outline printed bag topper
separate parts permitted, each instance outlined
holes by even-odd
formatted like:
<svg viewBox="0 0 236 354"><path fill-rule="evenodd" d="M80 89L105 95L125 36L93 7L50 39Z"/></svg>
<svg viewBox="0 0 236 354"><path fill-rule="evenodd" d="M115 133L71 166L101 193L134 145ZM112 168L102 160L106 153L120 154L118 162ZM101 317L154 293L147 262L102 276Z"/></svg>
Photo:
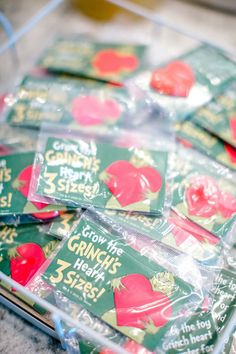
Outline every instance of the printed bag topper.
<svg viewBox="0 0 236 354"><path fill-rule="evenodd" d="M43 155L43 161L40 167L38 182L36 188L36 194L42 196L54 199L69 205L74 205L84 207L91 205L101 208L113 209L130 210L154 214L163 214L165 198L165 179L167 164L167 152L161 151L154 151L131 148L119 148L114 145L92 141L76 140L49 137L46 142L46 146Z"/></svg>

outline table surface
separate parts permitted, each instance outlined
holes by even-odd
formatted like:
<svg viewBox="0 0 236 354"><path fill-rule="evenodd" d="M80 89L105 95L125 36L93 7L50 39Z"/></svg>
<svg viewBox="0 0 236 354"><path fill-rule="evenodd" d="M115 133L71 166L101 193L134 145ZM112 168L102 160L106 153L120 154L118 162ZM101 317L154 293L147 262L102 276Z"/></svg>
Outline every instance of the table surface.
<svg viewBox="0 0 236 354"><path fill-rule="evenodd" d="M128 18L123 15L119 15L111 21L105 24L96 23L79 14L74 12L69 3L65 3L52 14L45 19L16 45L19 62L17 68L7 52L1 57L0 74L0 92L12 89L15 83L32 65L41 52L53 39L57 33L88 33L105 40L111 40L116 39L120 41L135 41L151 43L152 47L151 61L153 65L166 57L172 57L193 46L194 42L186 37L178 36L168 31L159 28L145 21L134 18ZM218 43L229 50L236 50L236 25L235 16L184 2L167 0L158 8L158 13L176 25L183 27L188 31L194 31L205 37ZM0 305L0 353L5 354L33 353L48 354L54 353L63 354L60 344L15 315L10 311ZM23 0L19 2L12 0L0 0L0 7L11 20L15 30L21 27L26 19L28 19L48 1L44 0ZM4 42L4 35L0 31L0 43ZM69 23L69 26L62 26L62 18L64 23Z"/></svg>

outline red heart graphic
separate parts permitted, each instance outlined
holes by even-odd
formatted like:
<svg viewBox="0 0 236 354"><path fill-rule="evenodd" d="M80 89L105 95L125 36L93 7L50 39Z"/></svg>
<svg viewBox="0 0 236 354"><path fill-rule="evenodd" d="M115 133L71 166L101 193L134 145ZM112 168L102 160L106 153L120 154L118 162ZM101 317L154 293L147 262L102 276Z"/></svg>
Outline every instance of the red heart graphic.
<svg viewBox="0 0 236 354"><path fill-rule="evenodd" d="M224 218L228 218L232 217L233 214L236 213L236 200L234 196L231 193L227 192L222 192L220 196L219 203L219 211L222 215Z"/></svg>
<svg viewBox="0 0 236 354"><path fill-rule="evenodd" d="M232 139L236 140L236 116L232 117L230 119L230 127L232 138Z"/></svg>
<svg viewBox="0 0 236 354"><path fill-rule="evenodd" d="M43 249L37 244L33 243L26 243L21 245L16 248L14 253L10 257L10 270L12 279L23 285L24 287L27 283L45 261L46 259Z"/></svg>
<svg viewBox="0 0 236 354"><path fill-rule="evenodd" d="M142 200L148 199L147 195L146 195L148 191L155 193L159 191L162 185L162 178L159 172L152 167L148 166L137 168L133 166L130 162L124 160L120 160L112 163L105 171L108 175L108 178L104 181L110 191L118 200L122 207L138 202Z"/></svg>
<svg viewBox="0 0 236 354"><path fill-rule="evenodd" d="M172 315L172 307L170 299L164 294L160 292L153 291L150 281L143 275L139 274L133 274L123 277L121 280L123 286L120 290L116 288L114 292L114 301L116 310L117 324L119 326L129 326L144 329L146 324L151 320L156 327L163 327L170 319Z"/></svg>
<svg viewBox="0 0 236 354"><path fill-rule="evenodd" d="M220 191L216 182L212 177L208 176L197 176L192 179L189 187L186 188L185 195L188 208L188 214L203 217L210 217L216 214L218 209L218 205L220 196Z"/></svg>
<svg viewBox="0 0 236 354"><path fill-rule="evenodd" d="M92 96L84 96L73 99L75 100L72 103L72 115L75 120L80 124L85 126L88 125L98 125L104 123L104 121L116 122L121 114L121 110L118 104L115 100L111 99L107 99L103 101L96 97Z"/></svg>
<svg viewBox="0 0 236 354"><path fill-rule="evenodd" d="M232 164L236 164L236 148L235 148L228 144L224 144L225 150L229 157Z"/></svg>
<svg viewBox="0 0 236 354"><path fill-rule="evenodd" d="M162 94L172 96L187 97L193 85L194 85L195 79L194 73L191 67L187 64L181 61L173 61L165 67L159 68L153 72L151 79L150 86L157 91Z"/></svg>
<svg viewBox="0 0 236 354"><path fill-rule="evenodd" d="M105 74L103 75L110 74L119 73L123 71L131 71L135 70L138 66L138 60L136 56L132 55L127 55L116 51L112 49L106 49L97 53L93 59L92 64L95 69L100 73L98 74Z"/></svg>

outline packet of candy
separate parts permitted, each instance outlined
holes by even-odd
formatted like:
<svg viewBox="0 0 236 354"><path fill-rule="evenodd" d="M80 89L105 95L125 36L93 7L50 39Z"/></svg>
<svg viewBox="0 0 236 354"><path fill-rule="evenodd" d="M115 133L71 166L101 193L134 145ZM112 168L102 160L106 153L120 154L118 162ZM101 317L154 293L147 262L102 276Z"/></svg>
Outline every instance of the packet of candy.
<svg viewBox="0 0 236 354"><path fill-rule="evenodd" d="M67 205L78 207L87 207L92 205L99 208L132 211L157 215L163 214L167 203L166 192L166 180L168 160L168 147L159 145L158 149L138 148L134 146L124 147L118 147L116 143L110 141L111 137L97 134L87 135L77 131L57 131L52 127L51 132L49 126L45 126L39 138L39 149L36 155L29 199L36 201L60 202Z"/></svg>
<svg viewBox="0 0 236 354"><path fill-rule="evenodd" d="M65 241L57 254L43 274L41 278L54 288L56 292L62 292L68 299L77 303L114 328L148 349L153 350L166 341L166 334L172 325L181 322L187 311L191 313L202 300L202 284L198 276L198 283L193 285L195 281L195 271L200 274L193 262L191 271L192 283L187 282L168 269L158 263L159 254L156 254L156 262L153 261L141 252L137 251L127 243L119 233L111 234L109 227L105 227L99 220L94 220L89 213L83 215L70 236ZM172 260L165 257L165 264L169 264L169 268L173 268ZM178 269L178 260L176 256L174 267ZM188 260L185 256L185 267Z"/></svg>
<svg viewBox="0 0 236 354"><path fill-rule="evenodd" d="M224 90L225 86L232 80L236 72L236 63L231 60L222 52L215 48L204 45L202 45L176 59L166 63L154 70L150 70L139 74L134 78L127 82L128 87L137 86L148 92L153 102L157 104L169 113L169 116L173 119L182 120L204 104L210 101L213 96Z"/></svg>
<svg viewBox="0 0 236 354"><path fill-rule="evenodd" d="M47 259L59 244L59 240L57 240L53 237L44 233L39 225L33 224L28 225L12 226L6 225L0 227L0 267L1 271L23 286L25 286L28 282L37 272L42 265L44 265ZM14 295L18 296L24 301L34 307L38 312L42 313L46 312L41 307L35 304L29 299L24 297L13 289L8 289L14 292ZM8 287L1 282L2 286Z"/></svg>
<svg viewBox="0 0 236 354"><path fill-rule="evenodd" d="M133 116L137 116L138 112L140 111L141 105L136 102L135 97L131 97L124 88L109 87L104 85L92 85L91 82L86 85L85 80L81 80L58 79L57 77L41 78L30 76L26 76L18 88L15 94L15 99L10 102L9 109L6 115L6 119L9 124L16 126L21 126L33 128L39 128L43 122L54 124L77 125L82 128L90 128L111 127L115 125L122 125L126 119L129 124L133 121Z"/></svg>
<svg viewBox="0 0 236 354"><path fill-rule="evenodd" d="M196 111L194 115L191 117L191 121L198 124L206 129L210 132L219 137L227 143L231 145L236 149L236 79L226 87L223 93L213 98L208 104Z"/></svg>
<svg viewBox="0 0 236 354"><path fill-rule="evenodd" d="M55 42L46 52L39 61L40 66L56 73L66 73L106 81L117 83L122 83L126 78L130 77L141 69L146 46L144 45L107 43L97 42L88 37L81 37L67 38L58 38Z"/></svg>
<svg viewBox="0 0 236 354"><path fill-rule="evenodd" d="M233 176L228 169L210 160L194 151L179 148L178 153L172 161L175 166L176 172L172 186L173 190L172 209L180 215L183 215L197 224L220 238L232 240L232 234L230 231L236 219L236 190Z"/></svg>
<svg viewBox="0 0 236 354"><path fill-rule="evenodd" d="M18 220L31 222L34 221L46 221L59 215L66 208L62 206L50 205L44 203L31 202L27 200L32 173L33 165L35 154L32 152L23 152L21 153L15 153L0 157L0 221L10 224L14 223ZM17 219L24 214L24 218Z"/></svg>
<svg viewBox="0 0 236 354"><path fill-rule="evenodd" d="M234 171L236 171L236 148L224 142L220 139L214 135L213 135L192 121L185 121L183 122L178 122L175 126L177 138L180 143L187 148L195 148L204 154L208 155L211 158L224 165Z"/></svg>

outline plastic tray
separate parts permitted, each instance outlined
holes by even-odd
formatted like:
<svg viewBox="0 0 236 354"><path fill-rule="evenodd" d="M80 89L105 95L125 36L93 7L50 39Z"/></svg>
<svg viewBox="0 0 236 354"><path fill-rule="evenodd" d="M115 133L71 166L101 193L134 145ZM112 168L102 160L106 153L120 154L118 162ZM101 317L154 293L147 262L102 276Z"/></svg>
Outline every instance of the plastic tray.
<svg viewBox="0 0 236 354"><path fill-rule="evenodd" d="M12 16L11 11L6 10L9 21L13 23L14 30L4 42L4 35L1 36L0 57L1 62L0 71L0 93L10 92L21 77L33 67L37 59L44 49L52 43L55 38L62 35L81 33L86 33L102 40L124 41L150 44L149 56L153 65L157 64L163 60L180 54L199 43L199 39L208 43L213 41L188 31L187 27L183 29L174 24L151 12L141 8L127 1L111 1L115 3L119 3L127 9L147 19L130 17L125 14L118 14L114 20L106 24L95 23L73 10L69 2L63 2L63 0L41 1L35 2L33 7L26 7L30 2L23 0L26 11L22 11L23 17ZM82 323L78 323L67 314L44 300L39 298L0 272L0 279L50 312L58 334L65 348L64 333L61 326L61 320L74 328L78 333L85 332L90 341L112 349L119 353L126 353L125 350ZM223 344L233 330L236 319L236 311L216 345L214 354L220 353ZM73 349L66 345L67 352L72 353ZM9 306L9 300L5 299L4 303ZM230 46L226 44L226 48L230 51ZM19 309L18 314L24 315ZM39 326L36 320L34 323ZM223 43L218 45L222 47Z"/></svg>

